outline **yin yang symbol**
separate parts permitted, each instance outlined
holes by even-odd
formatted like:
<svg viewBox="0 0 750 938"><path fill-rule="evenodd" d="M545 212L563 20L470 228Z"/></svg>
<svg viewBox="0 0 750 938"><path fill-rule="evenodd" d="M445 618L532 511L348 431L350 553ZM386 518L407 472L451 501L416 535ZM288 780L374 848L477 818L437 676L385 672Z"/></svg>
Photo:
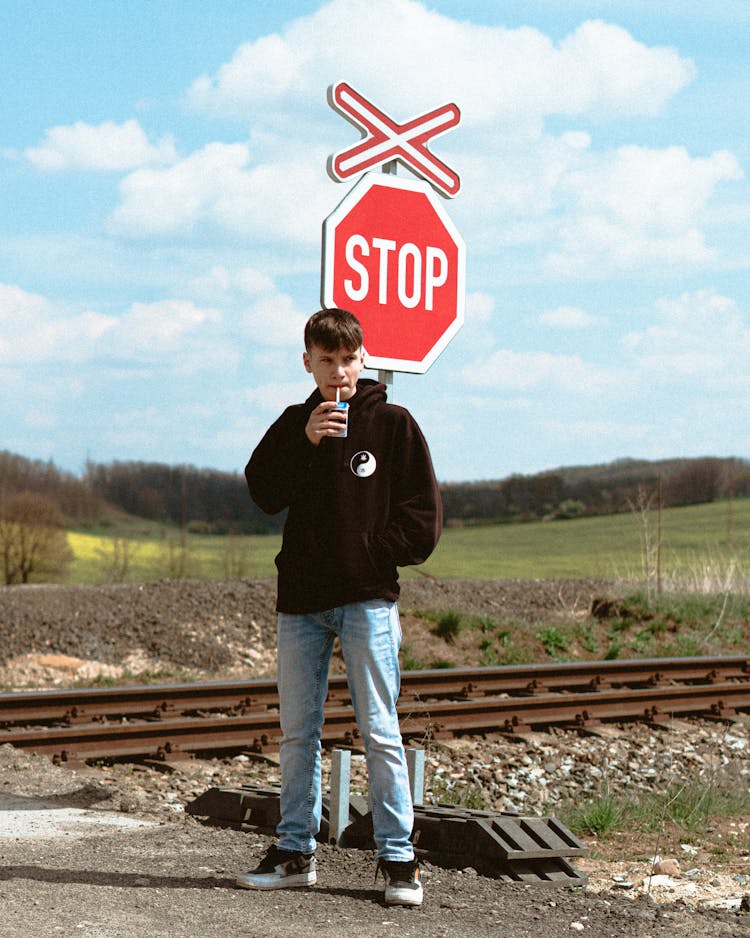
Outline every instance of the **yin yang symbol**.
<svg viewBox="0 0 750 938"><path fill-rule="evenodd" d="M360 451L353 456L350 462L350 470L357 476L363 478L371 476L375 472L377 463L374 455L367 451Z"/></svg>

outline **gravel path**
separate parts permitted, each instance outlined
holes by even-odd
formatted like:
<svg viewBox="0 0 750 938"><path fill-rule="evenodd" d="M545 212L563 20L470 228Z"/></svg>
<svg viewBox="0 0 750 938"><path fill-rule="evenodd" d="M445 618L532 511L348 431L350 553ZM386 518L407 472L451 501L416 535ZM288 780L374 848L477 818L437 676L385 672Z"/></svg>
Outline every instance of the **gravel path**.
<svg viewBox="0 0 750 938"><path fill-rule="evenodd" d="M25 812L45 806L50 815L74 808L95 818L87 823L71 816L31 831L0 832L0 937L47 938L51 934L114 938L136 935L196 938L239 936L297 938L325 934L335 938L357 936L455 936L519 938L566 938L579 932L600 938L651 936L682 938L739 938L748 934L748 919L733 911L693 908L683 901L665 903L640 893L632 898L609 889L602 892L503 884L468 870L445 870L430 864L424 870L426 900L421 910L389 909L382 904L382 886L374 882L375 861L369 852L319 847L319 885L311 891L256 893L233 888L233 874L253 866L271 841L267 836L208 827L183 814L167 783L144 772L140 780L145 801L122 813L137 789L116 773L81 776L20 753L0 749L0 818L5 797L26 798ZM192 772L213 771L215 785L224 773L214 765L193 765ZM129 826L103 822L108 816Z"/></svg>

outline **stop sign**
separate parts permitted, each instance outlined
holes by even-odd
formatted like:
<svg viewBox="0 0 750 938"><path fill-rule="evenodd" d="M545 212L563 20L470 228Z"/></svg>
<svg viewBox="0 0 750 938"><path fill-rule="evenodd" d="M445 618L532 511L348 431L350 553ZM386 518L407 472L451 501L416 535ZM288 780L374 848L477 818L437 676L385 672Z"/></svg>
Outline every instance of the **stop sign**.
<svg viewBox="0 0 750 938"><path fill-rule="evenodd" d="M378 173L366 173L324 222L322 304L326 308L339 307L353 312L363 325L366 367L424 374L463 324L465 292L465 244L431 187L426 183Z"/></svg>

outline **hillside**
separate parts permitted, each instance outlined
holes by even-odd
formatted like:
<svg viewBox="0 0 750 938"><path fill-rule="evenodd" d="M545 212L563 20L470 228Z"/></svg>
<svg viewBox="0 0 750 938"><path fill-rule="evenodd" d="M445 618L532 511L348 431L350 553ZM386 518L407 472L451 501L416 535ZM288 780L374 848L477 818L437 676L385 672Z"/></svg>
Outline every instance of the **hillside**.
<svg viewBox="0 0 750 938"><path fill-rule="evenodd" d="M71 526L115 525L122 515L180 526L199 533L267 533L280 531L284 514L270 517L250 502L243 475L193 467L139 462L89 463L81 478L59 470L50 462L35 461L0 450L0 507L18 492L31 491L54 501ZM655 461L623 459L611 463L586 466L563 467L531 475L515 474L500 480L441 483L446 524L460 524L522 521L615 513L630 510L640 499L661 500L665 507L707 503L723 497L750 495L750 461L743 459L706 457Z"/></svg>

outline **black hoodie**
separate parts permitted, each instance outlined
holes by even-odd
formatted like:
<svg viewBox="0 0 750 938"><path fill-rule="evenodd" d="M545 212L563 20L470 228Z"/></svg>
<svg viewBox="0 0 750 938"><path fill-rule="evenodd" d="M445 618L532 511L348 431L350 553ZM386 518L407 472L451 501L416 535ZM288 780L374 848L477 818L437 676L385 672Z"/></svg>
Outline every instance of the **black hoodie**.
<svg viewBox="0 0 750 938"><path fill-rule="evenodd" d="M252 498L261 509L272 515L288 507L281 551L276 558L278 573L277 611L291 613L315 613L351 602L373 599L397 600L399 593L397 566L420 564L434 549L441 533L442 507L428 447L414 419L405 408L387 403L385 385L361 378L350 402L347 438L325 437L317 447L310 443L304 431L311 412L323 399L318 389L303 403L287 408L267 432L253 453L244 471Z"/></svg>

